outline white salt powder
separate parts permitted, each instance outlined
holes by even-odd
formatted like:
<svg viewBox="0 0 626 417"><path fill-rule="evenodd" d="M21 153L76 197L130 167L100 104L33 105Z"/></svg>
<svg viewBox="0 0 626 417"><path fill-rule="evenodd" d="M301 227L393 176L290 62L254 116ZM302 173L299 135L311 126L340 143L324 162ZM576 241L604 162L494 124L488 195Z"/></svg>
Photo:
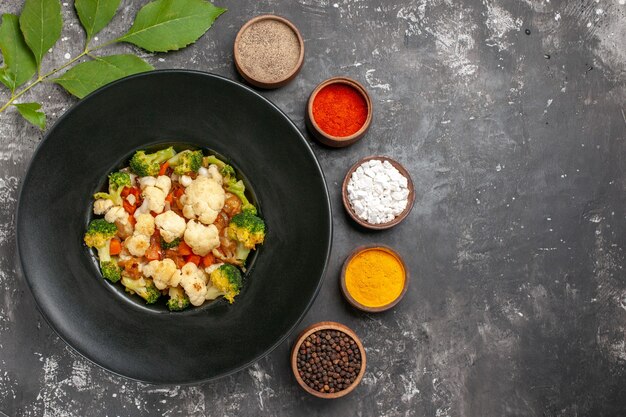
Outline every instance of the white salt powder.
<svg viewBox="0 0 626 417"><path fill-rule="evenodd" d="M359 218L371 224L381 224L390 222L407 208L409 192L407 179L389 162L374 159L363 163L352 174L347 185L348 198L352 208Z"/></svg>

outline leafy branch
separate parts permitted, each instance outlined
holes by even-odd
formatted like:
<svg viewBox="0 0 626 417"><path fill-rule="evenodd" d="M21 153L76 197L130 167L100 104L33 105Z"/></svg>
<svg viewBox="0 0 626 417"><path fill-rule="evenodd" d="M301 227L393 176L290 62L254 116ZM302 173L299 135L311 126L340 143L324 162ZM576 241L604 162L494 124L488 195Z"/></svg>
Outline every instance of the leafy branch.
<svg viewBox="0 0 626 417"><path fill-rule="evenodd" d="M92 52L119 42L129 43L150 52L166 52L183 48L197 41L226 9L217 7L204 0L154 0L140 9L130 29L120 37L96 46L91 45L94 36L107 26L116 14L121 0L75 0L75 9L86 34L84 50L61 66L46 73L41 74L41 63L46 54L58 41L63 25L60 0L25 0L21 15L3 14L0 26L0 48L5 64L0 69L0 82L10 90L10 99L0 107L0 113L13 106L26 120L42 129L45 129L46 119L39 102L17 102L24 94L42 82L50 79L78 98L82 98L97 89L113 81L126 76L154 69L150 64L133 54L96 56ZM69 67L73 67L55 78L50 78ZM75 64L84 59L88 60Z"/></svg>

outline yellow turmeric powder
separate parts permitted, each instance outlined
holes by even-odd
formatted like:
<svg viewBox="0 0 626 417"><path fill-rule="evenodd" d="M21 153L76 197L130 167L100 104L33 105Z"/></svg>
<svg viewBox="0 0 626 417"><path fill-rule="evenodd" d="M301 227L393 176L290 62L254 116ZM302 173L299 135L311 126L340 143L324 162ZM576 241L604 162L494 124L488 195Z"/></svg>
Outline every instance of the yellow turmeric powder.
<svg viewBox="0 0 626 417"><path fill-rule="evenodd" d="M345 278L346 288L350 295L359 303L367 307L380 307L389 304L401 295L406 278L405 271L401 262L394 254L383 248L371 248L363 251L352 258L346 267Z"/></svg>

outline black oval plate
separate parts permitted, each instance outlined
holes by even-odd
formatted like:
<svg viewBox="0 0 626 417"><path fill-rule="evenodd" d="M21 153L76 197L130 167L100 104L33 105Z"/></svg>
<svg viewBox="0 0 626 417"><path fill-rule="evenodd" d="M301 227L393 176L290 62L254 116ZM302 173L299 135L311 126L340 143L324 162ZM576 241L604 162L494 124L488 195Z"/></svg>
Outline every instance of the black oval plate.
<svg viewBox="0 0 626 417"><path fill-rule="evenodd" d="M145 382L161 384L186 384L217 378L244 368L270 352L286 338L303 317L319 291L329 257L332 237L332 222L329 198L322 171L308 143L288 117L270 102L252 90L228 79L201 72L170 70L140 74L112 83L79 102L62 117L48 133L34 154L21 188L17 218L17 243L23 271L40 311L61 338L86 358L114 373ZM268 228L266 239L248 273L242 292L231 306L222 300L181 314L145 308L122 298L103 279L82 242L93 193L102 184L103 178L127 156L137 149L170 142L188 143L212 150L230 159L246 176L262 209Z"/></svg>

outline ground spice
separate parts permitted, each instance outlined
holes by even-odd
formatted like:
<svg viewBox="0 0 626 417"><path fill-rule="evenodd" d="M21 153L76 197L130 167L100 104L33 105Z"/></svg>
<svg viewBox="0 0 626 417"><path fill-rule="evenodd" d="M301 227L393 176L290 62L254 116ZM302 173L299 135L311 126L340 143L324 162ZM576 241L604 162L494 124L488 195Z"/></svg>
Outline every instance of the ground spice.
<svg viewBox="0 0 626 417"><path fill-rule="evenodd" d="M355 88L345 84L333 83L322 88L316 95L312 105L313 117L319 128L329 135L339 137L346 137L355 133L363 126L366 121L368 113L367 103L365 99Z"/></svg>
<svg viewBox="0 0 626 417"><path fill-rule="evenodd" d="M402 264L393 254L382 248L373 248L361 252L351 259L346 269L345 276L346 288L350 295L359 303L367 307L380 307L389 304L401 295L406 278L405 271Z"/></svg>
<svg viewBox="0 0 626 417"><path fill-rule="evenodd" d="M273 83L285 79L297 65L300 57L300 44L297 36L289 26L282 22L275 20L270 19L259 21L253 24L242 33L238 44L239 64L250 77L262 82Z"/></svg>
<svg viewBox="0 0 626 417"><path fill-rule="evenodd" d="M298 372L303 381L314 390L324 393L332 393L341 391L350 387L360 372L362 363L359 349L353 338L341 331L329 330L320 330L308 336L298 348L297 365Z"/></svg>

